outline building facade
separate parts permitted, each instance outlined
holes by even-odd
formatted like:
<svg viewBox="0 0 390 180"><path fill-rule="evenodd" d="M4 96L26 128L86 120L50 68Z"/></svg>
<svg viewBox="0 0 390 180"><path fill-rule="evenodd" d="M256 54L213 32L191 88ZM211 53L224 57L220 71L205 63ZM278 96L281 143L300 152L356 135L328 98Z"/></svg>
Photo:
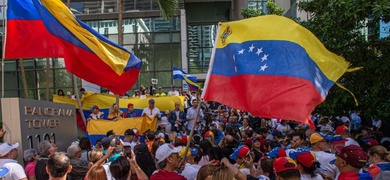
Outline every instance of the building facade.
<svg viewBox="0 0 390 180"><path fill-rule="evenodd" d="M143 64L138 81L127 94L133 94L134 90L142 85L149 86L152 78L158 79L157 85L168 91L172 83L180 87L183 85L181 80L172 80L172 67L178 67L197 77L202 87L207 73L218 26L218 22L242 19L241 10L248 7L266 11L266 0L179 0L179 9L175 17L170 20L163 19L160 14L157 0L123 0L122 26L123 32L123 46L142 60ZM54 94L60 89L74 93L72 75L65 70L63 59L49 58L51 59L29 59L23 60L26 77L27 86L30 98L37 99L44 99L46 86L49 86L50 94ZM70 0L70 6L72 11L78 18L103 35L114 42L118 42L118 0ZM24 97L21 77L22 73L20 60L6 60L5 65L5 97ZM105 92L106 89L79 79L78 86L97 92ZM279 0L285 9L291 5ZM49 65L49 74L45 71Z"/></svg>

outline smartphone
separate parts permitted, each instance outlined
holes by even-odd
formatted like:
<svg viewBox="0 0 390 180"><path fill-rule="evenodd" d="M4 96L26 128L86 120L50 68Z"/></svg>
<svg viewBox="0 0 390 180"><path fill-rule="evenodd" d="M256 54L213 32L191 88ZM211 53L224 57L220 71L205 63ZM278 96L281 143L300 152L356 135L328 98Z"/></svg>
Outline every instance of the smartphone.
<svg viewBox="0 0 390 180"><path fill-rule="evenodd" d="M131 158L131 146L126 146L122 147L124 148L124 156L127 157Z"/></svg>

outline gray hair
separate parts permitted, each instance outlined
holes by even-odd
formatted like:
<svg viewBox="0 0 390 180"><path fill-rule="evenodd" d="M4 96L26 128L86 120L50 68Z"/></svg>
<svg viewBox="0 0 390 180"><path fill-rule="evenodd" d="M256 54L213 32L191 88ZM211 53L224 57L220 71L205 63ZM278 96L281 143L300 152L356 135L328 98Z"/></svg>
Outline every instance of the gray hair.
<svg viewBox="0 0 390 180"><path fill-rule="evenodd" d="M50 152L49 151L53 148L51 142L49 141L44 141L40 143L39 142L39 146L38 148L41 156L46 156L50 155Z"/></svg>
<svg viewBox="0 0 390 180"><path fill-rule="evenodd" d="M24 151L24 153L23 157L25 161L26 162L30 162L34 160L34 156L38 155L38 152L34 149L28 149Z"/></svg>
<svg viewBox="0 0 390 180"><path fill-rule="evenodd" d="M81 147L80 149L79 145L73 144L74 145L70 145L67 149L67 155L71 158L72 158L76 157L76 153L80 152L81 151Z"/></svg>

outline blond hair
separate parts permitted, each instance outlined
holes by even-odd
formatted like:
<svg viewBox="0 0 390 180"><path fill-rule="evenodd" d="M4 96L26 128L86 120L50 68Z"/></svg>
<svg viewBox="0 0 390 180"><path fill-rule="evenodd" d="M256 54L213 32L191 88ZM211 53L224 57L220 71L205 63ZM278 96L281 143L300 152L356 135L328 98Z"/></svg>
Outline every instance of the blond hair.
<svg viewBox="0 0 390 180"><path fill-rule="evenodd" d="M380 145L379 145L371 147L368 151L368 154L372 156L376 154L383 160L387 162L390 162L390 154L385 147L384 147Z"/></svg>
<svg viewBox="0 0 390 180"><path fill-rule="evenodd" d="M102 150L98 149L93 149L88 155L89 164L88 166L90 167L100 159L103 157L103 153Z"/></svg>

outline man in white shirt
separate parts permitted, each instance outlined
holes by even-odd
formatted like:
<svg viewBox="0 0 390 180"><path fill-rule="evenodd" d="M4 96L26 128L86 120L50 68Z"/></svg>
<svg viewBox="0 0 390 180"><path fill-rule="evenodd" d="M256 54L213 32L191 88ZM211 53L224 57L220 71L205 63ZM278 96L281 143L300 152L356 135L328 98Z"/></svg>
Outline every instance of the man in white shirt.
<svg viewBox="0 0 390 180"><path fill-rule="evenodd" d="M8 168L9 172L5 177L6 180L27 180L27 177L25 173L24 169L16 160L18 157L18 151L19 143L12 144L8 143L4 143L0 145L0 167Z"/></svg>
<svg viewBox="0 0 390 180"><path fill-rule="evenodd" d="M360 146L358 142L352 138L351 138L349 134L349 130L346 126L342 125L336 128L336 134L341 135L343 139L344 139L348 140L345 142L345 146L353 145Z"/></svg>
<svg viewBox="0 0 390 180"><path fill-rule="evenodd" d="M124 134L124 138L123 140L124 146L130 146L131 148L131 150L133 150L135 146L136 145L138 145L134 142L135 136L135 134L133 130L131 129L127 129Z"/></svg>
<svg viewBox="0 0 390 180"><path fill-rule="evenodd" d="M336 158L335 154L326 152L324 152L330 150L330 143L326 140L319 134L317 133L313 133L310 137L310 142L312 149L311 151L315 154L318 161L321 164L319 170L320 172L330 178L335 179L336 176L339 172L336 166L332 163L330 162L334 162Z"/></svg>
<svg viewBox="0 0 390 180"><path fill-rule="evenodd" d="M175 90L175 86L176 85L172 84L171 89L168 93L168 96L179 96L180 95L178 91Z"/></svg>
<svg viewBox="0 0 390 180"><path fill-rule="evenodd" d="M148 116L152 119L156 117L159 121L161 118L160 110L159 109L155 107L155 101L154 99L150 99L149 102L149 106L144 109L142 113L142 117L143 116L147 115Z"/></svg>
<svg viewBox="0 0 390 180"><path fill-rule="evenodd" d="M201 155L198 155L198 149L196 148L192 148L194 149L189 149L187 154L189 154L186 159L186 162L185 167L181 174L182 175L188 180L195 180L198 172L201 167L199 164L198 166L198 164L202 157ZM182 150L179 154L182 159L184 156L185 147L183 146Z"/></svg>

